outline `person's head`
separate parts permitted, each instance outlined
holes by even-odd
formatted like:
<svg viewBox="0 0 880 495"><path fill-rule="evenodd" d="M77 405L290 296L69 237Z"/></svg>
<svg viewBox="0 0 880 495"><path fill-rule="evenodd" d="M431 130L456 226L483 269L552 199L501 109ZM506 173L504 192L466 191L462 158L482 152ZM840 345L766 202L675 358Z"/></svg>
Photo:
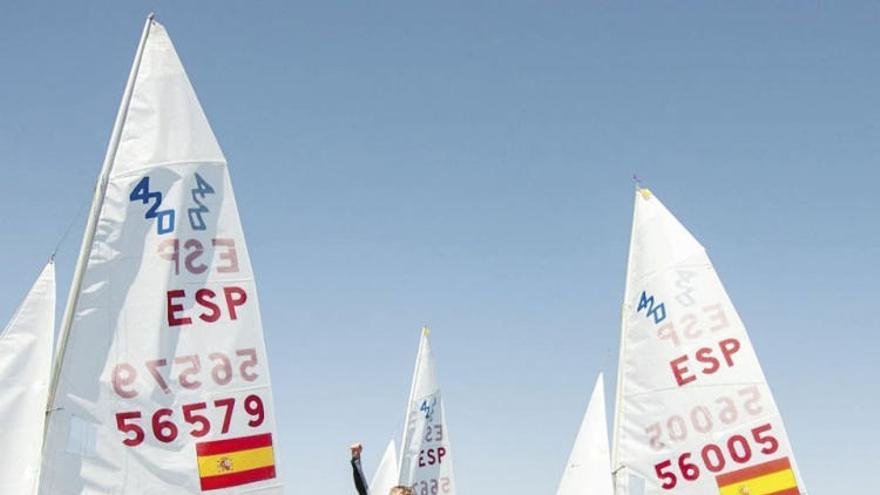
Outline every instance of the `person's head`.
<svg viewBox="0 0 880 495"><path fill-rule="evenodd" d="M408 487L401 485L399 485L394 487L390 490L389 495L413 495L413 491Z"/></svg>

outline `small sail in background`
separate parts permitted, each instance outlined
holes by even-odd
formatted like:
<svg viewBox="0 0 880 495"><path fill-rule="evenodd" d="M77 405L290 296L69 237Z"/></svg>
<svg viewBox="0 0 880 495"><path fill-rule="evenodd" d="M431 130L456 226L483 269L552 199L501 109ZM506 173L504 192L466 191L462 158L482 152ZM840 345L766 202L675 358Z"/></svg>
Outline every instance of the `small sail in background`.
<svg viewBox="0 0 880 495"><path fill-rule="evenodd" d="M401 453L401 463L399 484L412 487L415 493L428 493L444 495L455 495L455 484L449 434L445 419L445 408L436 374L434 361L429 342L429 332L426 327L422 332L409 401L408 402Z"/></svg>
<svg viewBox="0 0 880 495"><path fill-rule="evenodd" d="M622 322L612 470L617 474L617 495L629 495L627 484L631 473L645 480L647 493L673 493L677 495L704 495L710 493L765 495L770 494L795 495L806 492L779 412L745 328L703 247L655 196L644 188L636 193Z"/></svg>
<svg viewBox="0 0 880 495"><path fill-rule="evenodd" d="M375 472L369 485L369 491L371 495L387 495L391 489L398 484L398 470L399 466L395 441L391 439Z"/></svg>
<svg viewBox="0 0 880 495"><path fill-rule="evenodd" d="M557 495L613 495L613 485L610 466L610 459L605 408L605 401L603 375L599 374L592 395L557 491Z"/></svg>
<svg viewBox="0 0 880 495"><path fill-rule="evenodd" d="M146 23L100 175L61 332L39 493L50 495L116 494L199 494L203 492L281 494L273 397L254 277L225 158L220 149L166 30L151 17Z"/></svg>
<svg viewBox="0 0 880 495"><path fill-rule="evenodd" d="M51 376L56 293L54 263L50 261L44 268L0 336L0 445L5 455L0 463L0 493L26 495L35 493L39 476L42 440L44 431L44 423Z"/></svg>

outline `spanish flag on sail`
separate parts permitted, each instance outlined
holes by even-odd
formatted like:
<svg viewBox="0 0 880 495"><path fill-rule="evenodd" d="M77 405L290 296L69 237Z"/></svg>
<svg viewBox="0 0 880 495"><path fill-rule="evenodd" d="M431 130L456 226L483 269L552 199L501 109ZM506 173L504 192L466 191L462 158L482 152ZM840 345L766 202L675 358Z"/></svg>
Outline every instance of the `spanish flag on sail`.
<svg viewBox="0 0 880 495"><path fill-rule="evenodd" d="M743 469L723 474L716 477L720 495L800 495L795 476L788 457L775 460Z"/></svg>
<svg viewBox="0 0 880 495"><path fill-rule="evenodd" d="M237 486L275 478L275 468L274 453L271 433L252 436L205 442L196 444L196 451L202 492L206 491Z"/></svg>

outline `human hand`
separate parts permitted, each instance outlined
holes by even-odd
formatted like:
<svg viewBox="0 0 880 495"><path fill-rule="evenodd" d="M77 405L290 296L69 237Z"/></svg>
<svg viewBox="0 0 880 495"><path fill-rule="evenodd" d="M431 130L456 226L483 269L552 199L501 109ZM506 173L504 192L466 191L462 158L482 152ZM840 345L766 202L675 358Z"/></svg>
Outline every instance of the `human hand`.
<svg viewBox="0 0 880 495"><path fill-rule="evenodd" d="M361 453L363 449L363 445L360 443L355 443L351 445L350 446L351 455L352 459L356 459L360 458Z"/></svg>

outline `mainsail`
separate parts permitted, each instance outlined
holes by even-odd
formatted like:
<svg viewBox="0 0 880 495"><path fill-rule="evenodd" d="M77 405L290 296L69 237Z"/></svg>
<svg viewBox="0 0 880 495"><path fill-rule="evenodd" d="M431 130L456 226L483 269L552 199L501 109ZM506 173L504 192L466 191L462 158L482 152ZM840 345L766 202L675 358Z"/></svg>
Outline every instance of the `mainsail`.
<svg viewBox="0 0 880 495"><path fill-rule="evenodd" d="M598 377L589 403L559 486L556 495L614 495L610 466L603 377L601 373Z"/></svg>
<svg viewBox="0 0 880 495"><path fill-rule="evenodd" d="M63 324L44 451L40 493L46 495L91 494L193 494L219 490L226 494L259 492L268 495L281 493L273 402L254 277L225 160L165 29L150 17L145 26L99 179Z"/></svg>
<svg viewBox="0 0 880 495"><path fill-rule="evenodd" d="M408 400L401 453L400 484L412 487L415 493L447 494L456 495L449 435L445 419L445 410L430 346L428 329L424 328L422 332L409 401Z"/></svg>
<svg viewBox="0 0 880 495"><path fill-rule="evenodd" d="M45 412L51 372L55 311L55 279L54 264L50 261L44 268L21 304L0 336L0 444L5 454L0 466L0 494L33 494L36 490L40 467L40 449L43 435Z"/></svg>
<svg viewBox="0 0 880 495"><path fill-rule="evenodd" d="M395 442L393 438L389 443L375 472L369 485L369 491L371 495L387 495L394 486L398 484L398 469L399 467Z"/></svg>
<svg viewBox="0 0 880 495"><path fill-rule="evenodd" d="M631 473L645 479L648 493L664 492L679 495L703 495L709 493L762 495L772 494L795 495L805 492L783 422L743 324L722 285L703 247L647 189L637 190L624 303L612 464L617 480L618 495L627 495L627 481Z"/></svg>

